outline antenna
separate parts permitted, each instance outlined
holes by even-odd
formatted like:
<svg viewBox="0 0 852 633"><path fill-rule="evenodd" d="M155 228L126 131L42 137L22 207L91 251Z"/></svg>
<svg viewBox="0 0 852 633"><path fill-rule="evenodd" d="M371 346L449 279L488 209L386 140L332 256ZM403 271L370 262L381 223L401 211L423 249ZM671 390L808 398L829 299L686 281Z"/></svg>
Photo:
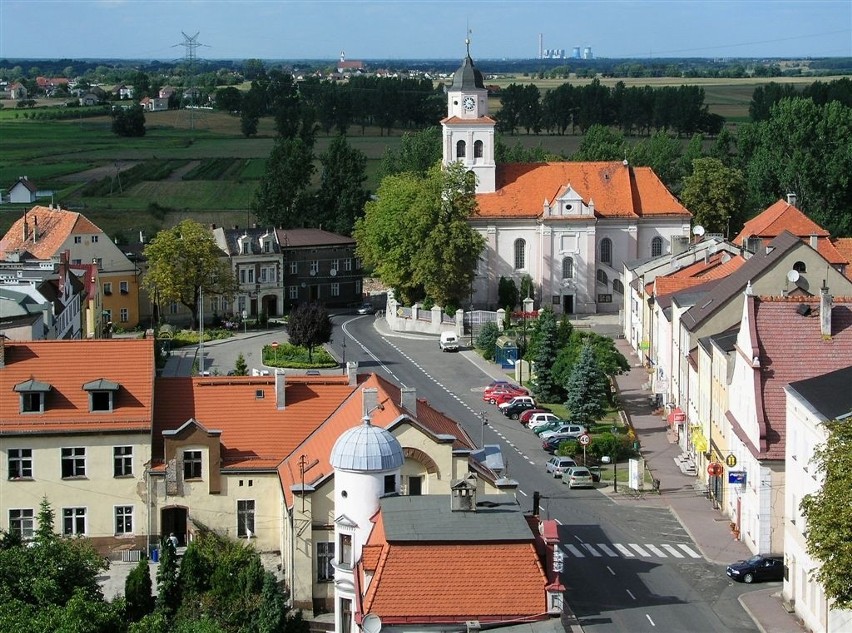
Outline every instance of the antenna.
<svg viewBox="0 0 852 633"><path fill-rule="evenodd" d="M799 272L794 269L792 269L786 273L786 278L788 282L793 283L797 282L799 280L800 276Z"/></svg>
<svg viewBox="0 0 852 633"><path fill-rule="evenodd" d="M705 228L701 225L697 225L693 227L692 232L694 236L700 237L704 235L705 233Z"/></svg>

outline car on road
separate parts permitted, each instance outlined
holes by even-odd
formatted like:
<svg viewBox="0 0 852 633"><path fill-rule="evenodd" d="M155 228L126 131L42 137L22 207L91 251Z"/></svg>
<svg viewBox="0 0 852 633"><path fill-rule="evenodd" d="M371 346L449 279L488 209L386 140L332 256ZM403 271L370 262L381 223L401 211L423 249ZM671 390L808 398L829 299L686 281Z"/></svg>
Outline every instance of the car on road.
<svg viewBox="0 0 852 633"><path fill-rule="evenodd" d="M569 468L576 466L575 460L569 457L555 456L546 461L545 468L547 473L552 474L554 478L562 476L563 472Z"/></svg>
<svg viewBox="0 0 852 633"><path fill-rule="evenodd" d="M544 440L551 436L556 435L565 435L566 437L575 439L588 432L584 426L572 423L564 423L551 430L547 430L538 434Z"/></svg>
<svg viewBox="0 0 852 633"><path fill-rule="evenodd" d="M529 408L535 407L535 402L532 396L526 395L517 395L498 402L498 408L502 413L504 409L522 402L531 405Z"/></svg>
<svg viewBox="0 0 852 633"><path fill-rule="evenodd" d="M588 468L580 466L574 466L565 470L562 475L562 484L568 484L569 488L586 487L593 487L594 481L593 477Z"/></svg>
<svg viewBox="0 0 852 633"><path fill-rule="evenodd" d="M527 427L535 432L543 426L550 425L552 429L560 425L565 424L566 421L563 420L554 414L545 412L536 414L530 417L527 423Z"/></svg>
<svg viewBox="0 0 852 633"><path fill-rule="evenodd" d="M545 407L541 407L540 405L535 408L527 410L520 416L519 421L523 424L528 424L532 415L538 413L551 413L551 411Z"/></svg>
<svg viewBox="0 0 852 633"><path fill-rule="evenodd" d="M375 309L373 305L369 303L362 303L357 309L357 314L362 315L370 315L375 313Z"/></svg>
<svg viewBox="0 0 852 633"><path fill-rule="evenodd" d="M783 556L771 554L754 555L748 559L738 561L727 566L726 572L729 577L736 581L747 583L763 581L774 581L783 580L784 574L784 563Z"/></svg>
<svg viewBox="0 0 852 633"><path fill-rule="evenodd" d="M527 410L534 408L536 403L525 400L520 400L500 409L505 416L511 419L519 419L520 415Z"/></svg>

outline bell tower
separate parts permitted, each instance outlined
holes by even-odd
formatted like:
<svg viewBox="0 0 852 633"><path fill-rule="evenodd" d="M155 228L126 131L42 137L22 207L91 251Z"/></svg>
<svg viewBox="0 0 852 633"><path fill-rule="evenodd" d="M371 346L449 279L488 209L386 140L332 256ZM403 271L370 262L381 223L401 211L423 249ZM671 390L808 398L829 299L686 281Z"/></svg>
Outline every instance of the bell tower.
<svg viewBox="0 0 852 633"><path fill-rule="evenodd" d="M466 39L466 56L461 66L455 73L451 84L447 91L447 117L441 121L443 132L443 164L447 165L453 162L460 162L477 176L476 193L493 193L496 187L496 166L494 156L495 132L495 122L489 115L487 93L481 72L476 68L470 54L470 40Z"/></svg>

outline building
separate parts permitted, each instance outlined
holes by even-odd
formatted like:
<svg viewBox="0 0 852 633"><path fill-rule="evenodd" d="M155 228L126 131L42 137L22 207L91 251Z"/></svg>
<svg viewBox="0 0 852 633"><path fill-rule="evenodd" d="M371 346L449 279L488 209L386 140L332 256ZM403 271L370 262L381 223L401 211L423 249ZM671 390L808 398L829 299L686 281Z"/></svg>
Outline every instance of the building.
<svg viewBox="0 0 852 633"><path fill-rule="evenodd" d="M526 274L534 281L536 306L551 305L558 314L618 312L624 302L623 262L675 252L674 244L688 238L691 215L648 167L633 167L626 162L513 164L497 165L495 161L495 121L489 115L487 92L481 72L475 67L469 51L447 90L447 117L441 121L443 132L443 164L459 161L476 176L477 210L469 222L487 241L474 281L473 300L476 304L497 308L497 290L500 277L515 279L517 285Z"/></svg>
<svg viewBox="0 0 852 633"><path fill-rule="evenodd" d="M31 538L42 497L53 507L60 534L85 536L105 555L120 556L120 551L145 549L149 530L149 493L144 484L150 461L154 376L154 340L148 339L37 341L9 341L0 336L0 423L0 528Z"/></svg>
<svg viewBox="0 0 852 633"><path fill-rule="evenodd" d="M37 188L35 184L30 181L26 176L22 176L10 187L8 195L10 204L30 204L36 201Z"/></svg>
<svg viewBox="0 0 852 633"><path fill-rule="evenodd" d="M91 263L97 265L102 297L102 312L100 317L104 325L110 322L115 328L132 329L139 325L139 269L102 230L80 213L51 207L36 206L25 212L11 227L0 242L0 261L15 257L19 261L30 259L49 260L68 250L71 268Z"/></svg>

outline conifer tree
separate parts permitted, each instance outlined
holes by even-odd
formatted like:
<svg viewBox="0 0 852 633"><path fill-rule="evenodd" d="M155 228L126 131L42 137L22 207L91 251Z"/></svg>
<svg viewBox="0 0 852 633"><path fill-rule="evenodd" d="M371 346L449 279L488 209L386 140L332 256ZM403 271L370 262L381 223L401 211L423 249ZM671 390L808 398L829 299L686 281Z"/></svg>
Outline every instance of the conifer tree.
<svg viewBox="0 0 852 633"><path fill-rule="evenodd" d="M600 367L595 357L591 343L587 340L565 386L568 395L565 404L570 410L575 421L587 425L603 416L607 400L608 384L606 376Z"/></svg>

